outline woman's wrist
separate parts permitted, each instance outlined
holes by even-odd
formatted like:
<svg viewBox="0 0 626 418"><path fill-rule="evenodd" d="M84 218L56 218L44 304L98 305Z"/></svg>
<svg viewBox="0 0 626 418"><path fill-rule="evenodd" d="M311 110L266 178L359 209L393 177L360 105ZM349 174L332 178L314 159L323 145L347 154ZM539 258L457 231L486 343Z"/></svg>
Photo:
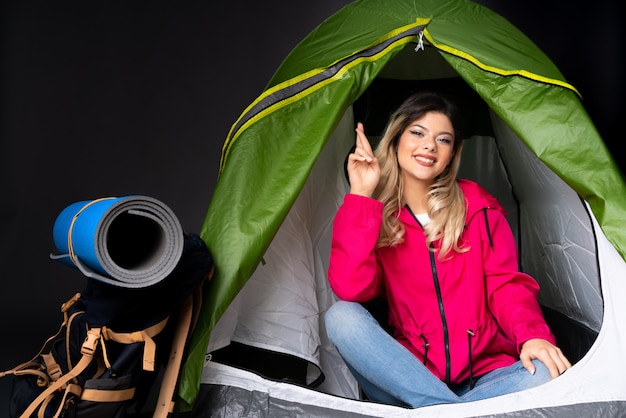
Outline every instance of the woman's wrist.
<svg viewBox="0 0 626 418"><path fill-rule="evenodd" d="M371 198L373 194L373 191L366 190L350 189L350 194Z"/></svg>

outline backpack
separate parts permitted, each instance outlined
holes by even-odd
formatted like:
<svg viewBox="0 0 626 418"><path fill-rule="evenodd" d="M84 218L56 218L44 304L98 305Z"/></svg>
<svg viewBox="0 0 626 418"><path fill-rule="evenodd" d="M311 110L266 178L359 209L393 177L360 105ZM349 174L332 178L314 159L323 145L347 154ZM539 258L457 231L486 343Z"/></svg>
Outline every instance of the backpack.
<svg viewBox="0 0 626 418"><path fill-rule="evenodd" d="M202 298L203 285L211 279L213 274L213 260L205 244L198 235L185 233L182 255L173 271L159 283L145 288L123 288L89 278L83 291L74 295L61 306L62 322L58 332L47 340L33 359L5 372L0 373L0 377L13 375L10 417L119 418L146 410L154 411L154 417L165 417L174 410L173 398L187 338L195 324Z"/></svg>

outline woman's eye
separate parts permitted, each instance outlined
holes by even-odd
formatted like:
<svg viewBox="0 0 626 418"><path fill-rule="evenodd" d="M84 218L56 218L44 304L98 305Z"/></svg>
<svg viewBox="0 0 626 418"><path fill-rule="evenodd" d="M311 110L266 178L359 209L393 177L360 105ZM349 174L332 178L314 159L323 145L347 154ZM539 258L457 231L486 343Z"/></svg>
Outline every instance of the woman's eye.
<svg viewBox="0 0 626 418"><path fill-rule="evenodd" d="M423 136L423 133L419 131L410 131L411 134L418 136Z"/></svg>
<svg viewBox="0 0 626 418"><path fill-rule="evenodd" d="M451 139L447 138L443 137L445 138L439 138L438 141L443 143L446 144L450 144L452 142Z"/></svg>

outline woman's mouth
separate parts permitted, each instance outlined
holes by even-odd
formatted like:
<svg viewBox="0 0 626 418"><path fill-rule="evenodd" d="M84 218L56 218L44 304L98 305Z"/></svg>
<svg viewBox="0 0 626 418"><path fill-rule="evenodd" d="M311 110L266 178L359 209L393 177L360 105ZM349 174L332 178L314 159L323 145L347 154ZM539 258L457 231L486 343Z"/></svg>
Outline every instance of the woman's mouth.
<svg viewBox="0 0 626 418"><path fill-rule="evenodd" d="M435 163L435 159L424 156L418 155L414 157L418 162L428 165L431 165Z"/></svg>

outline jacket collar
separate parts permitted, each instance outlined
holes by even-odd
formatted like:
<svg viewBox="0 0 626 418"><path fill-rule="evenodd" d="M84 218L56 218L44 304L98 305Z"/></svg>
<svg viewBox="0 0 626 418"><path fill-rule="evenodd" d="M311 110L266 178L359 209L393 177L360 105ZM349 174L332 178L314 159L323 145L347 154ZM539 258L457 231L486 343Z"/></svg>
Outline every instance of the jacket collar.
<svg viewBox="0 0 626 418"><path fill-rule="evenodd" d="M493 209L501 211L506 217L506 212L496 198L488 192L481 186L474 181L463 179L458 179L457 181L465 197L467 209L466 225L474 215L484 209ZM399 220L405 224L415 224L416 221L410 212L406 207L400 209Z"/></svg>

